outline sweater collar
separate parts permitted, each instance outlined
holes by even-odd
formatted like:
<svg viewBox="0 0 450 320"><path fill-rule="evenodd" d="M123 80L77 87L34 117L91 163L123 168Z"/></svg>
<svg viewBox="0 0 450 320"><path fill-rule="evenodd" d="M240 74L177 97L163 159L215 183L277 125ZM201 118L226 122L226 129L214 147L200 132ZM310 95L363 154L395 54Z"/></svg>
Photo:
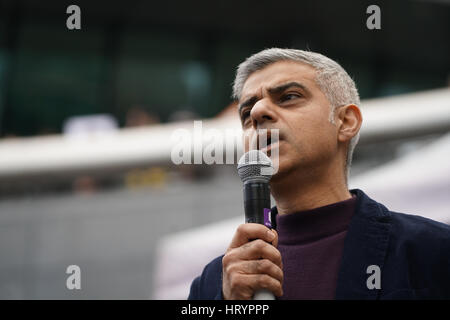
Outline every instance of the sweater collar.
<svg viewBox="0 0 450 320"><path fill-rule="evenodd" d="M346 230L355 211L357 199L356 195L352 195L352 198L346 200L309 210L281 215L276 214L276 226L279 237L279 244L283 245L298 244L304 244L328 237Z"/></svg>

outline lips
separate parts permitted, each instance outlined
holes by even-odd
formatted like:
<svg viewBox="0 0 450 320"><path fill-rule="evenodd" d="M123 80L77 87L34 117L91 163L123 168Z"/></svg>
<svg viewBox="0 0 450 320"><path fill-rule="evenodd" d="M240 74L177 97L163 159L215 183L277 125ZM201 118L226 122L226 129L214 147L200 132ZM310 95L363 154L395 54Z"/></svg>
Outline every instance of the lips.
<svg viewBox="0 0 450 320"><path fill-rule="evenodd" d="M273 143L274 145L280 141L282 139L281 138L278 131L278 138L274 139L272 139L272 133L271 129L266 129L268 130L260 130L263 131L258 134L257 145L257 149L260 150L269 150L272 146ZM262 146L262 144L264 141L268 141L267 142L266 146ZM272 141L275 140L277 141Z"/></svg>

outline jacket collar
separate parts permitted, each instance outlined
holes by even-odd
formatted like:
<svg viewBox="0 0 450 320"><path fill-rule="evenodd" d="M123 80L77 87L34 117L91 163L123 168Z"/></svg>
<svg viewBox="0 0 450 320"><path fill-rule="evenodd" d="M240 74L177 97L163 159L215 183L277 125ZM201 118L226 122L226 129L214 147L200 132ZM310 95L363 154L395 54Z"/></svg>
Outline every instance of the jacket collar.
<svg viewBox="0 0 450 320"><path fill-rule="evenodd" d="M357 195L357 201L355 213L350 222L345 241L342 259L338 275L338 279L336 293L336 299L363 299L370 300L379 298L380 289L368 289L367 284L367 280L373 272L367 273L367 267L371 265L375 265L379 267L381 271L381 280L383 273L383 266L388 246L389 236L389 232L391 224L390 220L391 216L387 208L370 198L362 191L358 189L350 190L350 192Z"/></svg>

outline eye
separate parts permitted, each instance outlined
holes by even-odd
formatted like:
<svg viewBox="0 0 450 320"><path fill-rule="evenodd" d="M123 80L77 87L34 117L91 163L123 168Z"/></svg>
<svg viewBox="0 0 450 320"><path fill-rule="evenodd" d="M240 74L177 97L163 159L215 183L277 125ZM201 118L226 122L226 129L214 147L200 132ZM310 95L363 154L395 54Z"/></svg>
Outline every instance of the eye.
<svg viewBox="0 0 450 320"><path fill-rule="evenodd" d="M286 101L293 100L297 98L299 98L302 96L298 93L290 93L286 94L281 97L281 101Z"/></svg>
<svg viewBox="0 0 450 320"><path fill-rule="evenodd" d="M247 118L248 118L250 114L250 110L247 109L242 112L241 113L241 119L243 123Z"/></svg>

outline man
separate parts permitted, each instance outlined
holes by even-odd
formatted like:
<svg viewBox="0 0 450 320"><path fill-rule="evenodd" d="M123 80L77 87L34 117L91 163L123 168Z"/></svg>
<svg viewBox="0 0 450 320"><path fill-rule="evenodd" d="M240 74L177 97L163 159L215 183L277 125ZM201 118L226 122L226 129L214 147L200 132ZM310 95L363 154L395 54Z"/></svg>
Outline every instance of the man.
<svg viewBox="0 0 450 320"><path fill-rule="evenodd" d="M251 299L256 291L268 288L278 299L387 299L450 298L450 226L421 217L392 212L366 195L360 190L348 190L347 181L353 150L358 140L362 119L358 92L353 81L341 66L321 54L297 50L272 48L262 51L250 57L238 67L233 89L237 100L244 134L248 134L260 129L279 129L279 141L271 143L271 149L278 148L278 172L271 178L270 185L276 204L276 230L271 230L264 226L250 223L239 226L224 256L218 257L206 266L201 276L192 283L189 299Z"/></svg>

